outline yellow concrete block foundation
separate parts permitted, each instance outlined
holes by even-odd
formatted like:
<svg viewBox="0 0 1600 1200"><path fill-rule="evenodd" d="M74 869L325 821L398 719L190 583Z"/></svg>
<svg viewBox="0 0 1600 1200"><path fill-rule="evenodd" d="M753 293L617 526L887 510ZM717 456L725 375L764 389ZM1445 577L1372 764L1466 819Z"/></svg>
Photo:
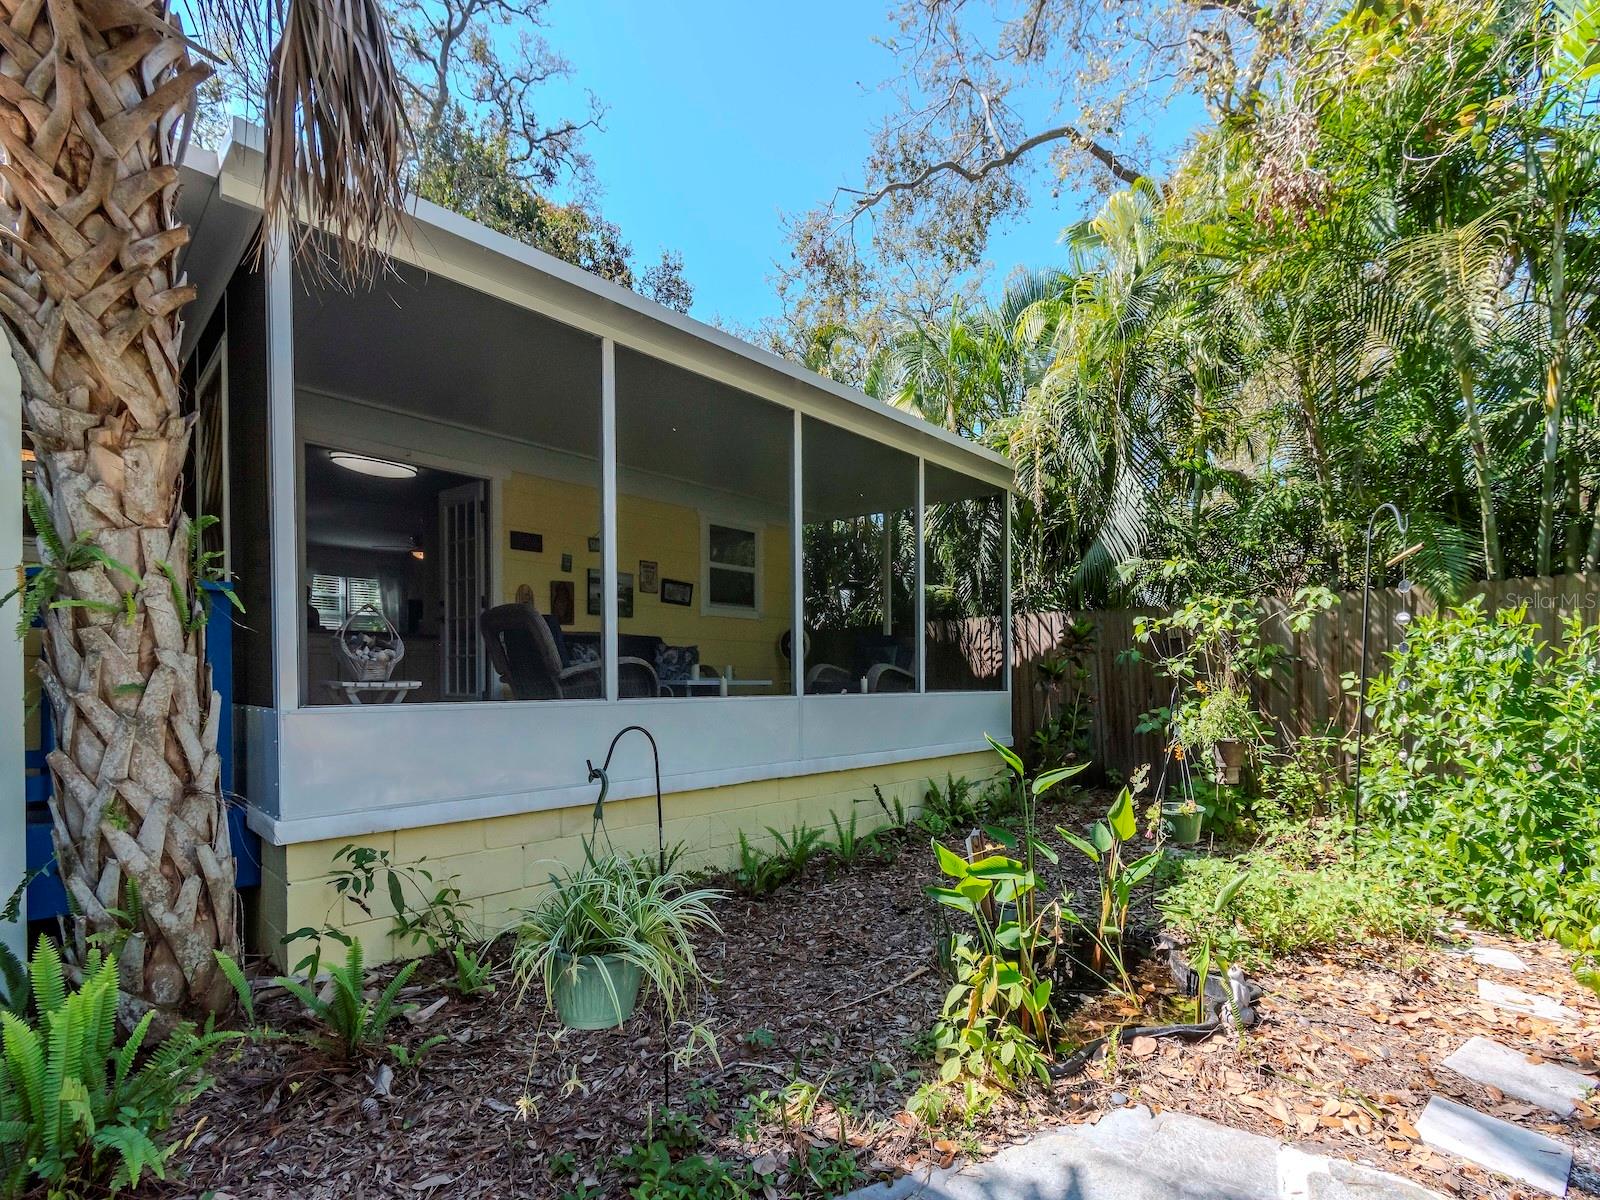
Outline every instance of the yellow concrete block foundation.
<svg viewBox="0 0 1600 1200"><path fill-rule="evenodd" d="M423 861L438 883L453 880L486 933L497 933L512 924L519 910L535 902L551 875L581 861L583 839L591 830L592 804L559 810L440 825L389 833L263 848L262 884L254 912L254 948L285 967L304 955L307 946L283 947L285 933L332 923L360 936L370 964L414 951L388 937L390 910L383 888L369 900L371 916L337 895L328 876L337 850L350 843L388 851L396 864ZM918 811L926 781L952 775L977 780L994 776L998 764L992 753L983 752L672 794L664 798L667 845L682 844L685 867L722 870L737 864L740 832L756 845L771 847L770 826L786 833L800 822L831 831L831 814L846 822L854 811L862 834L887 823L873 790L875 784L892 810L897 799L910 817ZM606 804L606 827L617 851L655 850L654 796Z"/></svg>

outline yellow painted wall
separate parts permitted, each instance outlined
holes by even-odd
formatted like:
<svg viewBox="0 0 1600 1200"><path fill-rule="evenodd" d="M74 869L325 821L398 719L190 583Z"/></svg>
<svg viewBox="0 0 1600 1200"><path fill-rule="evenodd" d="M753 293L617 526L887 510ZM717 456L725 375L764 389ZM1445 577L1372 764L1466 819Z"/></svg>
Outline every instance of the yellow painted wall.
<svg viewBox="0 0 1600 1200"><path fill-rule="evenodd" d="M536 902L551 874L581 861L583 839L591 832L591 804L557 810L280 847L263 846L263 873L255 924L255 948L286 967L304 952L300 946L286 952L280 942L287 931L333 923L360 938L370 963L415 953L414 947L392 941L385 889L372 898L372 917L336 894L327 877L335 852L350 842L390 852L395 862L414 863L423 858L440 883L452 876L472 905L473 916L487 934L512 926L521 910ZM759 848L772 849L771 828L786 833L802 822L831 831L830 813L846 822L854 811L861 834L877 828L886 820L872 789L877 784L891 809L897 797L910 816L919 809L926 781L951 774L979 781L995 774L996 757L984 752L676 793L665 798L667 844L683 843L686 867L721 869L737 864L740 831ZM656 845L654 796L607 804L606 828L617 851L653 852Z"/></svg>
<svg viewBox="0 0 1600 1200"><path fill-rule="evenodd" d="M702 662L720 669L731 664L739 678L773 680L776 693L790 691L789 665L777 649L778 638L789 628L792 602L790 534L786 525L763 523L762 614L757 618L701 615L702 538L700 509L619 493L618 502L619 571L634 575L634 616L619 620L619 633L658 636L670 645L698 645ZM519 585L530 585L538 611L550 612L550 582L570 580L576 593L574 631L598 632L601 619L586 612L588 568L600 569L601 555L588 549L588 538L599 534L601 519L597 488L515 473L502 484L504 528L542 534L544 549L539 554L508 549L509 536L498 549L504 556L503 582L504 602L514 601ZM662 603L659 592L650 595L639 590L639 561L657 561L659 576L693 583L693 603L687 607ZM560 570L562 553L571 553L574 566L570 575ZM735 520L738 512L719 508L720 515Z"/></svg>

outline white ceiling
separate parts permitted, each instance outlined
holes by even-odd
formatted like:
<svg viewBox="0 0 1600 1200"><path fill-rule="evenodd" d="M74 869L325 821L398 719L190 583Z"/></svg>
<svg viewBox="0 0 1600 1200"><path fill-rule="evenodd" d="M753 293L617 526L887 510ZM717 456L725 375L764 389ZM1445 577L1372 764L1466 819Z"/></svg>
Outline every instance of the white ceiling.
<svg viewBox="0 0 1600 1200"><path fill-rule="evenodd" d="M294 360L298 387L598 460L600 436L600 340L587 333L410 266L398 265L369 290L349 294L297 274L294 316ZM793 411L619 345L616 351L618 467L753 500L770 510L788 510ZM811 521L912 508L915 502L915 459L901 450L809 417L804 421L806 518ZM928 502L995 491L989 485L930 465L927 477Z"/></svg>

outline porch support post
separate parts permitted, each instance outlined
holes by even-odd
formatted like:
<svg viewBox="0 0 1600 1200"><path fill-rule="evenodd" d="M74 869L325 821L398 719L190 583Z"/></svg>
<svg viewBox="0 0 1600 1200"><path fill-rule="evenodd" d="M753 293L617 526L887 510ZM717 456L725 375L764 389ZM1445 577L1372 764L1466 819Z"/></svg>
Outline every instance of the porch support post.
<svg viewBox="0 0 1600 1200"><path fill-rule="evenodd" d="M916 528L914 617L917 633L915 644L917 687L918 692L927 692L926 665L926 649L927 631L925 593L926 566L925 561L926 530L925 525L925 460L919 457L917 461L917 478L915 512L915 524Z"/></svg>
<svg viewBox="0 0 1600 1200"><path fill-rule="evenodd" d="M1013 494L1008 488L1003 496L1003 555L1002 644L1004 689L1009 698L1012 688L1012 651L1013 629L1012 600L1012 542Z"/></svg>
<svg viewBox="0 0 1600 1200"><path fill-rule="evenodd" d="M26 872L26 790L24 782L24 656L22 640L12 636L22 600L16 596L0 608L0 763L13 781L0 789L0 894L7 895ZM20 380L13 358L6 354L0 369L0 561L6 572L0 579L0 595L21 582L20 564L23 556L22 451ZM26 962L26 898L19 923L0 925L0 942Z"/></svg>
<svg viewBox="0 0 1600 1200"><path fill-rule="evenodd" d="M802 435L804 419L800 411L795 410L793 414L791 467L791 567L792 589L791 650L791 690L793 695L803 696L806 666L804 622L804 567L803 452Z"/></svg>
<svg viewBox="0 0 1600 1200"><path fill-rule="evenodd" d="M283 233L275 233L265 255L267 350L269 521L272 609L271 618L275 707L280 714L301 707L301 685L306 603L301 584L299 530L301 507L298 484L296 401L294 387L292 254Z"/></svg>
<svg viewBox="0 0 1600 1200"><path fill-rule="evenodd" d="M619 695L617 578L618 574L617 517L617 470L615 342L608 337L601 340L601 390L602 527L601 538L602 566L602 652L605 699L616 701Z"/></svg>

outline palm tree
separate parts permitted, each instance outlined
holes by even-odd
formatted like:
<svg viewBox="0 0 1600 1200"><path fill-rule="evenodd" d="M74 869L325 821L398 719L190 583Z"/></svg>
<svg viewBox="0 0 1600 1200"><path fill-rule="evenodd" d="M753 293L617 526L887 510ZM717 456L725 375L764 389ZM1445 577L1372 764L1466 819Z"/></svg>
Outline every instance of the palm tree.
<svg viewBox="0 0 1600 1200"><path fill-rule="evenodd" d="M212 952L238 953L239 935L233 861L219 783L217 736L220 706L205 663L195 530L178 503L192 422L179 390L181 312L195 292L178 274L177 257L190 235L177 216L178 160L197 86L209 75L165 0L4 0L7 33L0 40L0 197L6 236L0 239L0 314L19 370L25 418L38 462L38 493L33 499L44 559L42 684L57 722L59 746L50 756L54 849L74 912L73 949L81 958L90 944L120 946L120 982L129 1011L223 1010L231 997ZM265 228L281 238L296 217L339 236L344 268L361 272L399 209L404 126L383 11L376 0L294 0L262 6L208 11L209 28L235 47L251 42L272 46L266 110Z"/></svg>

